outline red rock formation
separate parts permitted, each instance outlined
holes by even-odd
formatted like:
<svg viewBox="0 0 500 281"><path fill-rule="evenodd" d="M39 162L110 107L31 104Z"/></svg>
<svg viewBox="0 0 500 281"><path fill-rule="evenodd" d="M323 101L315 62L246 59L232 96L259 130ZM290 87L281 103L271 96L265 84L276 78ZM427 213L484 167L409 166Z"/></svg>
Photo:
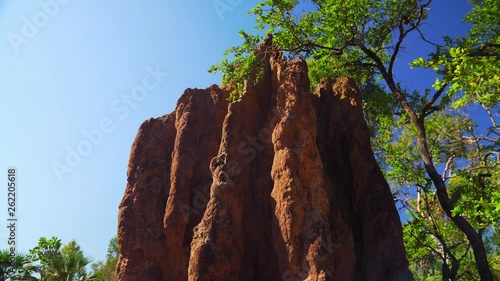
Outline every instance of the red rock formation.
<svg viewBox="0 0 500 281"><path fill-rule="evenodd" d="M275 47L264 43L257 51L264 63L264 77L255 87L247 86L243 97L237 102L227 104L228 91L212 86L205 90L188 90L180 97L175 113L146 121L141 127L132 147L128 172L128 183L119 213L118 245L121 253L116 272L116 280L229 281L272 280L357 280L382 281L411 280L402 240L401 224L388 186L375 160L370 146L368 130L363 117L359 92L354 82L347 78L324 80L311 95L305 60L286 61Z"/></svg>

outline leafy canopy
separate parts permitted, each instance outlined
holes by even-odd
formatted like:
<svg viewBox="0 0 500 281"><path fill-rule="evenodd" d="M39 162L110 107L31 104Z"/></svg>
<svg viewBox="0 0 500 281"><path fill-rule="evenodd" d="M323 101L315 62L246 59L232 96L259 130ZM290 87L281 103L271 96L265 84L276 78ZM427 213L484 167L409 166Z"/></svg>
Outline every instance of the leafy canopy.
<svg viewBox="0 0 500 281"><path fill-rule="evenodd" d="M37 246L29 251L29 255L32 261L40 263L39 271L41 276L41 280L52 281L95 280L87 274L86 266L91 263L91 259L85 256L79 245L74 240L63 246L61 240L56 237L49 238L41 237Z"/></svg>

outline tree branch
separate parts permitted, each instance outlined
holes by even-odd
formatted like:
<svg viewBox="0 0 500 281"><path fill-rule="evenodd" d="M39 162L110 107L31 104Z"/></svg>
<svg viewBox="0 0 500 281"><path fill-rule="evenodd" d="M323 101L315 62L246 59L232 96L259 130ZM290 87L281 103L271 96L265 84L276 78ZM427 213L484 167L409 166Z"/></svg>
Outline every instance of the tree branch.
<svg viewBox="0 0 500 281"><path fill-rule="evenodd" d="M433 107L434 104L439 98L441 96L448 85L449 84L444 84L446 85L441 86L434 94L430 101L427 102L423 107L421 111L420 116L422 118L424 118L433 112L434 112L440 109L437 107Z"/></svg>
<svg viewBox="0 0 500 281"><path fill-rule="evenodd" d="M446 182L451 176L452 166L455 155L452 155L448 160L446 163L445 168L443 172L443 176L442 177L444 182Z"/></svg>

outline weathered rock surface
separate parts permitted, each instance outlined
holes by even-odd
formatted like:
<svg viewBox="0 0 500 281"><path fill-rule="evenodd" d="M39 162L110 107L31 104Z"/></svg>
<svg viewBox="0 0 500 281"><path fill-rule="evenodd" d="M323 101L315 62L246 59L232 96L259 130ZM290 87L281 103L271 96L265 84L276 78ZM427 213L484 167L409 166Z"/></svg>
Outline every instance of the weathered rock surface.
<svg viewBox="0 0 500 281"><path fill-rule="evenodd" d="M128 171L128 182L119 212L118 242L121 253L116 272L116 280L226 281L364 280L371 281L412 280L403 246L400 220L390 190L371 151L368 131L362 112L360 96L354 82L347 78L324 80L311 95L305 60L287 61L273 45L263 43L257 51L265 63L263 79L255 86L247 86L245 95L237 102L227 103L228 91L214 85L204 90L188 89L181 97L174 113L146 121L140 128L132 148Z"/></svg>

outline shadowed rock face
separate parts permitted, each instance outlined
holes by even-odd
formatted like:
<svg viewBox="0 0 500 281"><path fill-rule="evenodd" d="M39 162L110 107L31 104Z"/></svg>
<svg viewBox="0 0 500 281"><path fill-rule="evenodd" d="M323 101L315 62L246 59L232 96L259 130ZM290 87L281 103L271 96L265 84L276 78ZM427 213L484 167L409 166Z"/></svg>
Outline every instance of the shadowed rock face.
<svg viewBox="0 0 500 281"><path fill-rule="evenodd" d="M347 77L323 81L311 95L305 60L288 61L268 42L256 50L264 64L263 79L255 86L247 86L242 100L227 104L228 91L214 85L205 90L187 89L180 99L174 113L142 123L132 148L128 171L128 182L119 212L118 242L121 255L116 270L116 280L227 281L365 280L369 281L412 280L402 242L401 224L390 191L371 150L368 130L362 114L361 99L355 83Z"/></svg>

